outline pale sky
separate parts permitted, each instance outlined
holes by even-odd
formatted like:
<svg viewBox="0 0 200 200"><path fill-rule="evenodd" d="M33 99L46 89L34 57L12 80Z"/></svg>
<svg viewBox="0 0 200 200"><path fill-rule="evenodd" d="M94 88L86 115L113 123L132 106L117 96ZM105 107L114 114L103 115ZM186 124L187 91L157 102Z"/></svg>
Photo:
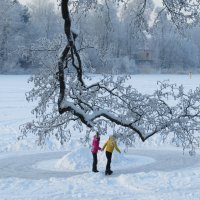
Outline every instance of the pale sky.
<svg viewBox="0 0 200 200"><path fill-rule="evenodd" d="M154 1L156 5L161 6L162 6L162 0L152 0ZM27 2L35 1L33 0L18 0L19 2L23 4L27 4ZM55 0L49 0L56 3L58 2Z"/></svg>
<svg viewBox="0 0 200 200"><path fill-rule="evenodd" d="M18 0L20 3L25 4L29 1L31 0Z"/></svg>
<svg viewBox="0 0 200 200"><path fill-rule="evenodd" d="M26 4L30 2L34 2L34 0L18 0L19 2L26 5ZM55 4L57 4L57 0L50 0L48 1L55 2Z"/></svg>

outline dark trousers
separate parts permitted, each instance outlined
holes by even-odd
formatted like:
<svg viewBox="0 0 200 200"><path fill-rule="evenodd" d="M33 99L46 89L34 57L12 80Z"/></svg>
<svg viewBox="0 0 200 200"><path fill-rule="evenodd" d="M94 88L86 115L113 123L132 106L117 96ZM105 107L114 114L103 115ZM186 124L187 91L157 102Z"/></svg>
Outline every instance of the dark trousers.
<svg viewBox="0 0 200 200"><path fill-rule="evenodd" d="M92 153L93 157L93 166L92 170L95 171L97 170L97 161L98 163L97 158L97 153Z"/></svg>
<svg viewBox="0 0 200 200"><path fill-rule="evenodd" d="M110 171L111 169L110 164L111 166L112 153L107 151L106 150L107 163L106 167L106 171Z"/></svg>

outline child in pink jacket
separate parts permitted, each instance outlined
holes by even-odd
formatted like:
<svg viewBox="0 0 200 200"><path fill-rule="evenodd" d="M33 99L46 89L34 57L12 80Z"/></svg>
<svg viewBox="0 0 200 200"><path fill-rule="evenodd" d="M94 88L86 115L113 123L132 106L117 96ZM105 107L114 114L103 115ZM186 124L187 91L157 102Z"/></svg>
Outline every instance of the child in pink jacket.
<svg viewBox="0 0 200 200"><path fill-rule="evenodd" d="M100 146L99 148L100 138L99 133L96 133L96 135L94 135L92 143L92 147L91 151L93 156L93 164L92 171L95 172L99 172L97 169L97 161L98 163L97 156L98 150L101 150Z"/></svg>

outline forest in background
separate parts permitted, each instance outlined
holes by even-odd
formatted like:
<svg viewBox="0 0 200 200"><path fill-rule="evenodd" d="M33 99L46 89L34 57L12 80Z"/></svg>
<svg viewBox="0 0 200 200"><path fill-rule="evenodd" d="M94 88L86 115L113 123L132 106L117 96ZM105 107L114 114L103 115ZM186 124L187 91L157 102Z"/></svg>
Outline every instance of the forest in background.
<svg viewBox="0 0 200 200"><path fill-rule="evenodd" d="M81 54L84 65L92 68L95 73L131 74L140 73L186 73L191 72L196 73L200 73L200 42L199 38L200 32L200 26L179 29L170 21L165 12L161 13L158 18L154 18L157 9L153 2L148 0L147 11L143 17L141 25L137 26L134 20L137 17L135 13L138 8L139 1L132 0L125 6L117 5L111 1L102 1L97 4L95 8L90 8L86 16L81 12L71 10L73 22L73 30L78 36L76 42L80 51L85 52ZM34 56L33 51L56 51L55 45L51 47L51 42L56 40L58 45L66 39L63 30L63 21L60 15L60 7L55 5L47 0L35 0L26 6L22 5L16 0L1 0L0 15L0 74L29 74L37 71L43 64L38 62ZM38 45L45 42L49 44L46 49L40 49Z"/></svg>

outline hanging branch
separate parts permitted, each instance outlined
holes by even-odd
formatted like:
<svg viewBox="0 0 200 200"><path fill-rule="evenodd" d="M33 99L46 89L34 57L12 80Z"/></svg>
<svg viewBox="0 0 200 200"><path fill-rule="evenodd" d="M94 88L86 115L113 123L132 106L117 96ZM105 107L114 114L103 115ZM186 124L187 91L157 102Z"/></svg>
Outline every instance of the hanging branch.
<svg viewBox="0 0 200 200"><path fill-rule="evenodd" d="M67 39L67 43L57 63L57 54L55 57L55 62L51 62L52 66L48 66L48 57L42 56L44 65L49 67L40 74L31 79L36 86L27 94L27 100L32 101L38 98L38 104L33 111L39 119L24 125L23 132L24 136L29 131L39 136L39 140L44 140L50 132L59 136L63 142L65 131L67 135L69 130L68 126L70 121L73 121L76 129L84 124L91 130L96 130L103 134L107 132L106 127L114 127L123 141L129 140L134 141L135 135L139 136L142 141L146 140L157 133L167 136L168 134L173 133L175 142L182 145L183 148L191 148L192 150L200 144L200 138L197 133L200 132L200 88L187 92L183 91L183 87L177 87L176 85L165 82L158 83L160 87L152 95L142 94L132 87L127 85L127 77L111 76L106 76L94 83L85 83L83 79L83 68L80 55L76 48L75 41L77 35L71 31L71 21L69 9L68 0L61 0L62 15L64 20L64 28ZM72 66L75 72L65 76L65 70ZM168 99L174 99L174 106L170 105ZM145 9L146 3L144 3L141 12ZM55 103L59 94L58 105Z"/></svg>
<svg viewBox="0 0 200 200"><path fill-rule="evenodd" d="M83 87L84 85L84 83L82 77L82 66L80 57L75 45L75 40L77 36L76 34L71 31L71 22L69 10L68 5L68 1L70 0L62 0L61 4L62 16L65 22L64 23L64 27L65 33L67 37L68 43L65 48L61 55L60 59L58 63L59 74L60 90L60 94L58 102L59 112L61 115L64 111L65 112L61 107L63 107L61 105L64 99L65 93L65 76L64 69L67 69L67 60L69 52L71 53L72 63L77 72L78 79ZM75 61L76 58L78 62L78 66L76 66ZM65 67L63 66L66 65Z"/></svg>

